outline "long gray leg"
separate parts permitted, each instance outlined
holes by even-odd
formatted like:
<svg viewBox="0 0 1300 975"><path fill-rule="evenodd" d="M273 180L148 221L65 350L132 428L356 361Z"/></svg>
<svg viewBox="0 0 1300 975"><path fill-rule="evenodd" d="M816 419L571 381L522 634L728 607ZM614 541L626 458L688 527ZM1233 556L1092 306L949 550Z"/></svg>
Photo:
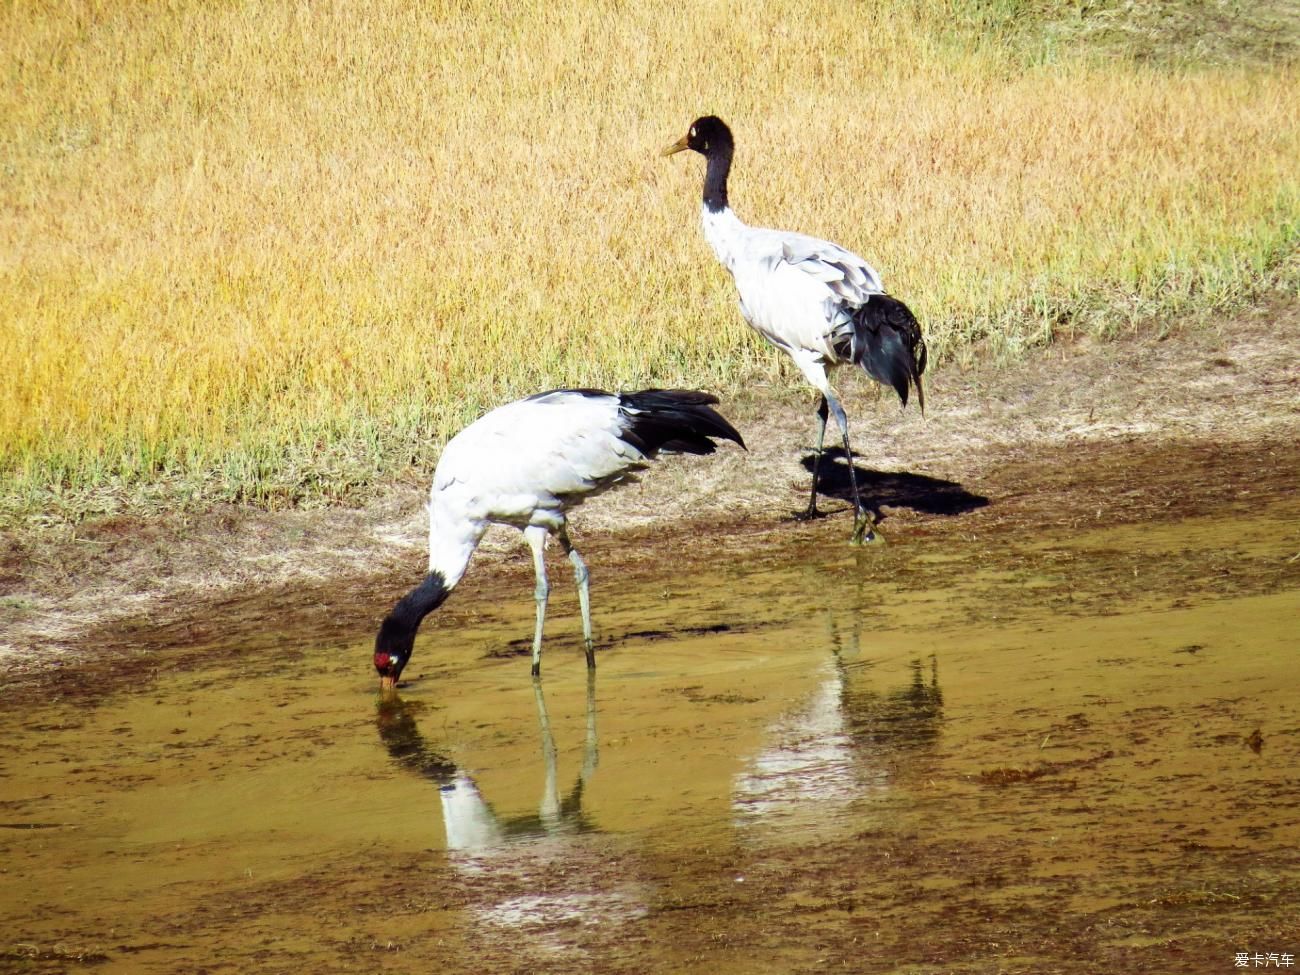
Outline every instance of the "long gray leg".
<svg viewBox="0 0 1300 975"><path fill-rule="evenodd" d="M562 526L556 534L573 567L581 611L585 650L588 668L594 670L595 664L593 633L590 610L589 583L589 573L586 565L569 538L566 526Z"/></svg>
<svg viewBox="0 0 1300 975"><path fill-rule="evenodd" d="M821 395L817 411L819 421L812 473L812 484L809 504L807 509L798 517L802 520L807 520L819 517L817 506L818 476L820 463L822 456L825 430L828 414L828 406L826 397Z"/></svg>
<svg viewBox="0 0 1300 975"><path fill-rule="evenodd" d="M852 540L853 544L860 544L864 541L875 541L874 523L870 514L862 504L856 480L854 458L849 440L847 416L836 398L828 393L823 396L828 402L842 433L844 446L849 466L849 474L855 513Z"/></svg>
<svg viewBox="0 0 1300 975"><path fill-rule="evenodd" d="M792 359L807 379L822 395L824 404L835 417L840 428L849 465L850 481L854 503L855 520L852 541L856 544L866 540L873 541L877 538L870 515L862 505L857 486L854 460L849 441L847 416L830 386L823 361L815 353L803 353L801 349L790 352ZM825 420L823 416L821 433L824 433ZM814 479L814 493L816 489L816 479ZM822 409L819 405L819 418Z"/></svg>
<svg viewBox="0 0 1300 975"><path fill-rule="evenodd" d="M544 557L544 549L548 533L546 528L534 525L524 529L524 536L533 554L536 582L535 590L536 612L535 632L532 649L532 677L540 677L541 644L549 590Z"/></svg>

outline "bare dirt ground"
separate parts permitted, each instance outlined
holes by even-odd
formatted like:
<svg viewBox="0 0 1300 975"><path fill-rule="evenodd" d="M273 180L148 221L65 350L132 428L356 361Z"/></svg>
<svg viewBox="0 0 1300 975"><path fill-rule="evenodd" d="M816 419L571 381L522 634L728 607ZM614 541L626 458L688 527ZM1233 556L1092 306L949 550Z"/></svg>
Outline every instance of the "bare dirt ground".
<svg viewBox="0 0 1300 975"><path fill-rule="evenodd" d="M1247 496L1256 477L1284 490L1300 480L1300 304L1290 297L1223 321L1181 325L1098 344L1088 339L1058 343L1011 365L948 366L927 377L928 415L906 410L863 379L843 371L836 377L850 414L858 459L887 538L900 539L1075 525L1156 519ZM193 629L250 593L294 607L295 627L367 627L420 572L425 558L423 503L429 471L409 470L365 508L270 512L230 507L199 514L150 513L0 535L0 673L15 686L130 656ZM598 498L574 514L574 537L597 572L655 572L706 537L712 545L743 545L756 533L850 532L843 504L827 500L832 518L815 526L793 522L790 513L806 504L808 450L813 434L812 396L793 375L786 384L726 399L722 409L745 435L748 452L726 446L714 458L667 458L646 474L642 483ZM463 585L465 589L522 581L530 566L514 532L493 529ZM842 464L827 482L832 495L845 487ZM959 511L971 511L970 519L941 518Z"/></svg>

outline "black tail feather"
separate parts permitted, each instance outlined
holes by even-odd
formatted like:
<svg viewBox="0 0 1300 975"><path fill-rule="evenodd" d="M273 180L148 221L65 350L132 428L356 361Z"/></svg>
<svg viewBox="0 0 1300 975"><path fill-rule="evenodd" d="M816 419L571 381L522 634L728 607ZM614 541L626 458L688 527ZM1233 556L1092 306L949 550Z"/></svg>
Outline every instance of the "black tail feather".
<svg viewBox="0 0 1300 975"><path fill-rule="evenodd" d="M662 450L704 455L713 453L716 448L712 438L731 440L744 448L743 439L733 426L711 407L719 401L710 394L698 391L647 389L639 392L620 394L620 411L626 419L622 439L650 458Z"/></svg>
<svg viewBox="0 0 1300 975"><path fill-rule="evenodd" d="M911 311L903 302L888 295L873 296L853 314L854 334L851 359L863 368L872 378L896 391L903 405L907 404L911 387L915 387L921 412L925 409L922 375L927 364L928 354L919 324Z"/></svg>

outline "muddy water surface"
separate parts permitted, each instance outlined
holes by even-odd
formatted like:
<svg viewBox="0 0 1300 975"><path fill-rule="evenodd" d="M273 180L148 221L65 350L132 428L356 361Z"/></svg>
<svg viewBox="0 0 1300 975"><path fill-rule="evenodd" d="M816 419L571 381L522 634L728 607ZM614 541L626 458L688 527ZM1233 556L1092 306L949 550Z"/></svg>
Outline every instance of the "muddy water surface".
<svg viewBox="0 0 1300 975"><path fill-rule="evenodd" d="M366 632L341 645L294 640L282 616L272 637L176 648L176 669L162 652L150 677L88 695L24 697L3 708L0 822L0 970L124 972L645 972L1233 971L1236 952L1300 954L1300 879L1297 504L1285 498L1212 517L987 537L917 535L859 552L841 544L842 520L794 537L768 535L681 568L596 580L595 611L604 642L595 681L586 679L572 599L557 565L542 685L534 687L519 651L532 624L528 585L480 591L481 609L426 626L399 698L378 700Z"/></svg>

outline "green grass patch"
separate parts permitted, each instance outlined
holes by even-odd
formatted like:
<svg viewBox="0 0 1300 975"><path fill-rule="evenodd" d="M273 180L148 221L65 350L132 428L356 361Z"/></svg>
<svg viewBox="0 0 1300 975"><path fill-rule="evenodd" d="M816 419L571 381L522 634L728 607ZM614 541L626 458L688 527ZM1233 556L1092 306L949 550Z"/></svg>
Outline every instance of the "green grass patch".
<svg viewBox="0 0 1300 975"><path fill-rule="evenodd" d="M84 517L126 506L234 501L273 507L354 500L393 477L427 476L445 438L488 407L546 387L693 386L727 393L783 375L780 357L749 333L736 311L732 286L698 234L699 159L656 154L702 111L726 116L740 142L731 199L744 220L830 237L863 254L921 317L934 361L1011 354L1081 331L1102 336L1177 316L1218 316L1280 288L1296 292L1300 201L1295 10L1281 3L1045 3L891 0L865 8L826 1L786 9L731 3L663 8L445 5L373 0L339 9L241 5L9 5L0 16L8 82L0 93L0 521Z"/></svg>

